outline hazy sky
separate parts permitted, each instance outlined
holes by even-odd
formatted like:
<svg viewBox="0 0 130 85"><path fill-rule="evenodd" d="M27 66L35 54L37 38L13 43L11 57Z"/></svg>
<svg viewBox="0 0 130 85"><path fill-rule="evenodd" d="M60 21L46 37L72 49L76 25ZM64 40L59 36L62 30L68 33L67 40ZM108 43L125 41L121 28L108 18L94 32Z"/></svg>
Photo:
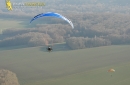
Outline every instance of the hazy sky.
<svg viewBox="0 0 130 85"><path fill-rule="evenodd" d="M65 10L69 10L68 7L70 7L70 9L75 9L74 5L75 6L81 9L91 9L93 9L89 11L99 11L99 10L102 11L106 10L107 11L113 11L113 9L116 13L115 9L116 10L130 11L128 10L130 5L128 4L130 4L130 0L9 0L13 3L17 3L28 2L44 2L45 4L45 10L51 11L56 10L54 11L58 10L62 10L63 12L63 8ZM5 10L5 0L1 0L0 3L0 8ZM59 5L63 6L61 5L66 4L66 5L61 8L57 7ZM127 7L123 7L125 6L127 5ZM117 6L120 5L120 7ZM86 6L86 8L83 7ZM87 3L87 7L86 5ZM90 7L89 5L90 3ZM77 11L79 11L78 9ZM88 11L90 10L86 10ZM71 5L73 6L70 6ZM120 8L122 9L119 9ZM94 9L96 10L93 10Z"/></svg>

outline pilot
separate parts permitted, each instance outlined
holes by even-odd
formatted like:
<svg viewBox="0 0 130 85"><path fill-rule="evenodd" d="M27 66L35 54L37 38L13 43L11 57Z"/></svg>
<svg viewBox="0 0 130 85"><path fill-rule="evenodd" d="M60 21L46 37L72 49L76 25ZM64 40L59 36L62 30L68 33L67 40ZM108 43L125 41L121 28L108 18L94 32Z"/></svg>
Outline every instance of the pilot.
<svg viewBox="0 0 130 85"><path fill-rule="evenodd" d="M49 51L47 52L51 52L53 50L51 46L48 46L47 50Z"/></svg>

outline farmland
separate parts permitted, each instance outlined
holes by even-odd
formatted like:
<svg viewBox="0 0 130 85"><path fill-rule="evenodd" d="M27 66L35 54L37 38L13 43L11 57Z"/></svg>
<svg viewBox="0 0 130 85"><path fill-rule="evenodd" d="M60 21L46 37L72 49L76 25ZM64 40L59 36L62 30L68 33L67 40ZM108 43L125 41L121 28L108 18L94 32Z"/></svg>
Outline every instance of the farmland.
<svg viewBox="0 0 130 85"><path fill-rule="evenodd" d="M55 47L54 51L50 53L49 53L45 51L45 47L40 46L40 47L20 48L15 48L9 49L1 48L0 53L0 68L2 68L10 70L16 73L18 78L21 85L72 85L85 85L83 84L92 85L126 85L130 83L129 81L130 77L129 78L130 70L130 59L129 55L130 55L129 49L130 51L130 46L128 45L117 45L112 46L107 46L101 47L91 48L76 50L65 50L59 49L61 50L56 50L57 48ZM112 73L112 77L111 78L111 74L107 72L109 68L113 68L117 71L114 73Z"/></svg>

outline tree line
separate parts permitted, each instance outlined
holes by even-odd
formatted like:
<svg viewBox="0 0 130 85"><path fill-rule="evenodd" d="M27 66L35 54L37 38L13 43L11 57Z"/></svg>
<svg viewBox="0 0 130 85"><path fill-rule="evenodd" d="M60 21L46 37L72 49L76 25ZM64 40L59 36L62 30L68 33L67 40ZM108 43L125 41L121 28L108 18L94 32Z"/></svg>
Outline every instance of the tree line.
<svg viewBox="0 0 130 85"><path fill-rule="evenodd" d="M73 13L65 15L70 18L73 23L75 28L71 30L71 26L67 23L61 20L57 19L50 19L48 20L48 24L36 23L36 25L34 28L30 28L20 29L15 28L4 30L2 35L0 37L0 46L16 46L20 45L35 46L45 45L55 43L59 43L66 42L67 45L73 49L77 49L93 47L104 46L111 45L130 44L130 15L126 14L122 14L118 13L119 14L111 13L84 13L72 14Z"/></svg>

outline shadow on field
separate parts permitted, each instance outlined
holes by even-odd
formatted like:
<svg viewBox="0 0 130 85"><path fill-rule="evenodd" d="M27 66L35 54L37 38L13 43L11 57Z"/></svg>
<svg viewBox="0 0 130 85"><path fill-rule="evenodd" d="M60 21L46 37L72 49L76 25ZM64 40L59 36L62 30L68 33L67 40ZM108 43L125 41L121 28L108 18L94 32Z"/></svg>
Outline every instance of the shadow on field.
<svg viewBox="0 0 130 85"><path fill-rule="evenodd" d="M7 50L11 50L24 48L29 48L26 46L11 46L9 47L2 47L1 46L0 51Z"/></svg>
<svg viewBox="0 0 130 85"><path fill-rule="evenodd" d="M67 51L72 50L65 44L57 44L53 46L52 45L53 52L60 51ZM43 46L45 47L40 47L40 51L49 52L47 50L47 46Z"/></svg>
<svg viewBox="0 0 130 85"><path fill-rule="evenodd" d="M56 44L52 46L53 52L60 51L67 51L72 50L65 44ZM1 46L0 51L7 50L12 50L24 48L31 48L27 46L10 46L8 47L2 47ZM48 52L47 49L48 46L36 46L38 47L40 51L47 52Z"/></svg>

